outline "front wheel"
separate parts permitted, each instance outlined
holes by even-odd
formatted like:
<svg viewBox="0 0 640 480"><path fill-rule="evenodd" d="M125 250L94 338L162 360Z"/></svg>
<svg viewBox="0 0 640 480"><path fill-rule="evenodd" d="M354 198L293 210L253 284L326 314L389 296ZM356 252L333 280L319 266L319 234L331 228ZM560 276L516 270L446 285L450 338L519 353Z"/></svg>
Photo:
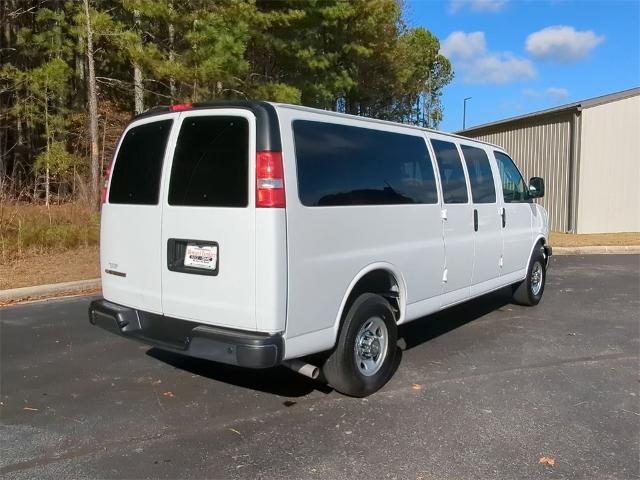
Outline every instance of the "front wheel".
<svg viewBox="0 0 640 480"><path fill-rule="evenodd" d="M541 246L535 249L528 266L527 276L524 281L514 287L513 300L518 304L528 306L533 306L539 303L543 295L546 279L546 260Z"/></svg>
<svg viewBox="0 0 640 480"><path fill-rule="evenodd" d="M386 384L393 374L395 356L397 349L397 328L393 310L388 301L379 295L366 293L359 296L350 307L344 320L336 346L323 365L323 374L328 383L338 391L349 396L362 397L372 394Z"/></svg>

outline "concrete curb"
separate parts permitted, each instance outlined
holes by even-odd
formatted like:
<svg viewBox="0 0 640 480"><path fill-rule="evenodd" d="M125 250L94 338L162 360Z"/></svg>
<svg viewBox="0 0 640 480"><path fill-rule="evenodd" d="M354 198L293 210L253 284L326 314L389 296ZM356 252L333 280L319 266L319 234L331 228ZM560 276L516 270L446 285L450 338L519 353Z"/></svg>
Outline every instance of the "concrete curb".
<svg viewBox="0 0 640 480"><path fill-rule="evenodd" d="M55 295L65 293L75 293L100 288L101 282L99 278L94 279L68 282L10 289L6 290L0 290L0 302L13 302L30 298L36 298Z"/></svg>
<svg viewBox="0 0 640 480"><path fill-rule="evenodd" d="M603 254L640 254L640 246L585 246L581 247L553 247L553 255L580 255Z"/></svg>

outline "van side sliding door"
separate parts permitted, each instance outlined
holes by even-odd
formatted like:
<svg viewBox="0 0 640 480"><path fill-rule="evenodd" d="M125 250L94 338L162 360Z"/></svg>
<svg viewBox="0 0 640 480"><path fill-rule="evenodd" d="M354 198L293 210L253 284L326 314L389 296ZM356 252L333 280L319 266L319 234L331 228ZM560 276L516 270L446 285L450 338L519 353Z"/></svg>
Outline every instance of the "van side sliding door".
<svg viewBox="0 0 640 480"><path fill-rule="evenodd" d="M442 139L430 138L437 162L443 195L443 203L441 213L443 224L443 233L445 248L445 268L443 274L443 300L441 305L445 306L462 301L469 297L473 269L474 241L473 207L471 203L464 167L456 144L450 141L447 136Z"/></svg>

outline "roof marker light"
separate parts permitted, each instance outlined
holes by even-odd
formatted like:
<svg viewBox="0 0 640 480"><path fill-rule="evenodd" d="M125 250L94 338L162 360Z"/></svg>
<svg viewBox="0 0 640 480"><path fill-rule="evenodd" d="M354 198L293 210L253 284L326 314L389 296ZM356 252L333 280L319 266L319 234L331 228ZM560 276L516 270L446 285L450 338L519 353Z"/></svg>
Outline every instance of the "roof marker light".
<svg viewBox="0 0 640 480"><path fill-rule="evenodd" d="M188 110L192 108L193 106L191 102L186 102L188 103L177 104L170 106L170 111L172 112L176 112Z"/></svg>

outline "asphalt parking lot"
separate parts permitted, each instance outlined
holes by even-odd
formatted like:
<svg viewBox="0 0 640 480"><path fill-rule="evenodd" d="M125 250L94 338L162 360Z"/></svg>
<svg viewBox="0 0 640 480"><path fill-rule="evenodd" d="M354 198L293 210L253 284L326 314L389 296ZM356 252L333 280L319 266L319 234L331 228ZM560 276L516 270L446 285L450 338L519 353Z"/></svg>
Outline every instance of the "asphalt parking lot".
<svg viewBox="0 0 640 480"><path fill-rule="evenodd" d="M122 339L89 325L87 317L88 296L29 304L1 309L1 377L0 476L7 478L320 478L476 479L511 478L624 479L639 478L640 416L639 385L640 255L554 257L542 303L533 309L511 305L504 291L411 324L401 330L403 355L394 379L381 391L368 399L349 399L288 370L248 371L168 354ZM538 463L543 455L555 460L553 466Z"/></svg>

